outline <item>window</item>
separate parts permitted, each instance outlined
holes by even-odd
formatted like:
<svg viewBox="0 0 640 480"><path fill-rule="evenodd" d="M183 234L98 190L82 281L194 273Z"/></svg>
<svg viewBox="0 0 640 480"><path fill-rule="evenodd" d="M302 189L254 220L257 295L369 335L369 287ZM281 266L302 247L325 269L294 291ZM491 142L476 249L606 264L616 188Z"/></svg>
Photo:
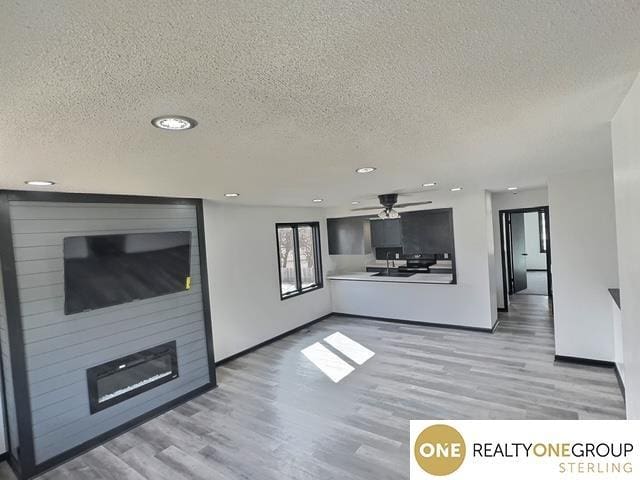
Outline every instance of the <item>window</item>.
<svg viewBox="0 0 640 480"><path fill-rule="evenodd" d="M540 240L540 253L547 253L547 235L546 220L546 216L544 211L538 211L539 238Z"/></svg>
<svg viewBox="0 0 640 480"><path fill-rule="evenodd" d="M319 225L316 221L312 223L276 224L280 288L281 300L323 287L322 279L320 246Z"/></svg>

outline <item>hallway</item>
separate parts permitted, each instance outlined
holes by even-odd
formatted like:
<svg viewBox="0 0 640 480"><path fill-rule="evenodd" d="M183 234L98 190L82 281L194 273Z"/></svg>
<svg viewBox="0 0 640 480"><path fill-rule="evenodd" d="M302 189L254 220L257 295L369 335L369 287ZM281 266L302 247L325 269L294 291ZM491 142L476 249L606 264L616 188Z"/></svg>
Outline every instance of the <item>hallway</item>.
<svg viewBox="0 0 640 480"><path fill-rule="evenodd" d="M526 271L527 284L527 288L516 293L516 295L548 295L547 278L547 271Z"/></svg>

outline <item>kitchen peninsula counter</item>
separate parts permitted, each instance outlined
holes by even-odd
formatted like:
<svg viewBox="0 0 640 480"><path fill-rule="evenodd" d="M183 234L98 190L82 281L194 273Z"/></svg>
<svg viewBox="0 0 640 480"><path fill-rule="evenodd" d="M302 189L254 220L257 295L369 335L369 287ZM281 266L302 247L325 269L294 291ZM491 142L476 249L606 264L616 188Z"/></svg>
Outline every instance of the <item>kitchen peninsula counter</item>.
<svg viewBox="0 0 640 480"><path fill-rule="evenodd" d="M352 272L340 274L329 275L327 279L334 281L358 281L373 282L396 283L419 284L452 284L453 278L452 274L432 273L417 273L411 276L405 277L383 276L378 276L376 272Z"/></svg>

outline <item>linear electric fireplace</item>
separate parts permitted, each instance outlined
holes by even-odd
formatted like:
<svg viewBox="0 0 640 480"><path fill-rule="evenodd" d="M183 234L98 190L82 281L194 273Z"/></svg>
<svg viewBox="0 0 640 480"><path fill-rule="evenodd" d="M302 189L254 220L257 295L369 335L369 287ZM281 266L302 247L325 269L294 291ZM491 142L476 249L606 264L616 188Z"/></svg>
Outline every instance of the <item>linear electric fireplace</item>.
<svg viewBox="0 0 640 480"><path fill-rule="evenodd" d="M91 414L95 413L174 379L178 377L178 369L175 340L88 369L87 374Z"/></svg>

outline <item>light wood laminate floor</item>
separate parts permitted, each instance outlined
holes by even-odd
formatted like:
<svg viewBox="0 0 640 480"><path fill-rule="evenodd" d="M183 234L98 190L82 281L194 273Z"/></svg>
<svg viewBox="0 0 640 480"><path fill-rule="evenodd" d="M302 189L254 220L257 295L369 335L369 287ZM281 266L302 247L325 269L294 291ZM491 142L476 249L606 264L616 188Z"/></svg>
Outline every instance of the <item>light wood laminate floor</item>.
<svg viewBox="0 0 640 480"><path fill-rule="evenodd" d="M330 479L359 480L408 478L409 419L617 419L625 417L623 401L613 369L554 362L553 324L546 305L546 296L517 296L509 314L500 314L501 323L494 334L396 324L335 316L219 368L219 388L197 398L41 476L45 479L133 479L173 480L180 479L224 480L247 479ZM336 385L300 353L302 349L338 331L374 351L376 355Z"/></svg>

